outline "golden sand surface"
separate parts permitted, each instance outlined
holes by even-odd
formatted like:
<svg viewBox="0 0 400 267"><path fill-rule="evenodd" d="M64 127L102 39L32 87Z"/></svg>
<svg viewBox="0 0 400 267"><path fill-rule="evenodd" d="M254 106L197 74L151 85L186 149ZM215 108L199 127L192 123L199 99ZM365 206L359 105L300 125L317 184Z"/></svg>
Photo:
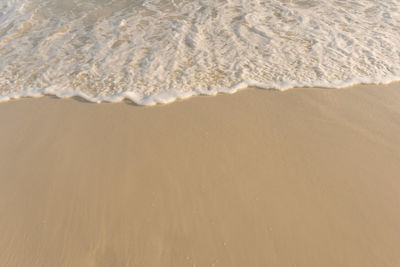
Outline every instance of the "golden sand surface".
<svg viewBox="0 0 400 267"><path fill-rule="evenodd" d="M90 104L78 99L30 98L0 103L0 266L305 266L400 266L400 83L381 86L361 86L345 89L296 89L283 92L249 89L230 95L211 97L197 97L167 105L140 107L127 102L116 104Z"/></svg>

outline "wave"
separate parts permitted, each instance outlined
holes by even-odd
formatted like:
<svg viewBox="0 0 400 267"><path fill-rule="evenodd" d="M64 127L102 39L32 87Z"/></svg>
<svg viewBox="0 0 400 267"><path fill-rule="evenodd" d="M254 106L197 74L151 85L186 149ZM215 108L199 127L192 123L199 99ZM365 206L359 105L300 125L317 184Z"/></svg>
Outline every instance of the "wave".
<svg viewBox="0 0 400 267"><path fill-rule="evenodd" d="M51 1L35 0L0 0L0 100L48 94L64 97L79 96L94 102L116 102L127 98L141 105L165 103L199 94L212 95L222 92L231 93L249 86L282 90L295 87L343 87L363 83L387 83L400 79L400 1L392 0L375 1L371 0L349 1L339 0L303 1L273 0L191 0L168 1L144 0L137 1L121 0L110 1L100 0Z"/></svg>

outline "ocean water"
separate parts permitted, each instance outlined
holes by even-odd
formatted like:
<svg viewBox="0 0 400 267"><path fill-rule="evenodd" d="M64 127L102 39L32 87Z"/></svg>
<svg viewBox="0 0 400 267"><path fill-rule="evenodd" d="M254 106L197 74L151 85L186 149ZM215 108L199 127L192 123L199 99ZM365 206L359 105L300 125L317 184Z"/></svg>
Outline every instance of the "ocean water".
<svg viewBox="0 0 400 267"><path fill-rule="evenodd" d="M109 101L114 102L128 98L139 104L147 105L165 103L199 94L215 94L221 92L232 92L250 86L280 90L296 87L342 87L362 83L386 83L400 79L400 0L155 0L0 0L0 100L29 96L54 95L61 97L80 96L95 102Z"/></svg>

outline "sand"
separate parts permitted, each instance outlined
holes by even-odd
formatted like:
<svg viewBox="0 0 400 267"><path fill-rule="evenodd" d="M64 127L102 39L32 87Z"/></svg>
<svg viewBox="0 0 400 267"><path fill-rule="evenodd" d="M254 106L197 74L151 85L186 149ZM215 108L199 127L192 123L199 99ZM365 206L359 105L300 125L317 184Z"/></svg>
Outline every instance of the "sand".
<svg viewBox="0 0 400 267"><path fill-rule="evenodd" d="M290 266L400 266L400 83L382 86L361 86L345 89L296 89L283 92L249 89L230 95L219 95L215 97L197 97L167 105L140 107L128 102L115 104L91 104L79 99L29 98L0 103L0 266Z"/></svg>

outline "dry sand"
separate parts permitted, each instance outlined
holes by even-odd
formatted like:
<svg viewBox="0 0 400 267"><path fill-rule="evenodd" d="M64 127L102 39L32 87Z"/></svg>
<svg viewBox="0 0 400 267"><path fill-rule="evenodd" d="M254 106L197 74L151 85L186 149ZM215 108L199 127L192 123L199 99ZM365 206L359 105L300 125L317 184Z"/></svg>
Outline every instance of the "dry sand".
<svg viewBox="0 0 400 267"><path fill-rule="evenodd" d="M322 89L298 89L282 92L248 89L233 95L220 95L216 97L197 97L167 105L152 107L139 107L128 103L110 104L92 104L74 99L62 100L49 97L11 101L0 104L0 266L284 266L400 266L400 83L385 86L361 86L342 90Z"/></svg>

